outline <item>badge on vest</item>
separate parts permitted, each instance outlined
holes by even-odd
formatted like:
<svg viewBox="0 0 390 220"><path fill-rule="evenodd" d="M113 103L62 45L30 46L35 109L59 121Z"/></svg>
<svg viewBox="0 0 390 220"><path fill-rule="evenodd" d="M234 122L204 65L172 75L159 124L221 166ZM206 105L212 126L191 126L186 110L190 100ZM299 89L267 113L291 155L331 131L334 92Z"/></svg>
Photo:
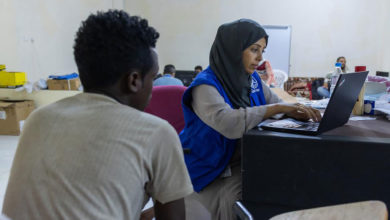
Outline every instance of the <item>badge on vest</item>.
<svg viewBox="0 0 390 220"><path fill-rule="evenodd" d="M251 93L259 92L260 91L259 86L259 85L256 79L252 76L251 91Z"/></svg>

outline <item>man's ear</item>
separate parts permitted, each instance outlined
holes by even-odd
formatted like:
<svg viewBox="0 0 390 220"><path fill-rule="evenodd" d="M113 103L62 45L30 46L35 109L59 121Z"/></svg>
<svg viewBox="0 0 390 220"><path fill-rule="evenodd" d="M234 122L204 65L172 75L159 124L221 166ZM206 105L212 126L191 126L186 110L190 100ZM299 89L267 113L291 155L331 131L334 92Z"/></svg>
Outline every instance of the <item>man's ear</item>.
<svg viewBox="0 0 390 220"><path fill-rule="evenodd" d="M129 93L136 93L142 88L143 84L142 75L137 71L131 71L127 76L127 90L131 92Z"/></svg>

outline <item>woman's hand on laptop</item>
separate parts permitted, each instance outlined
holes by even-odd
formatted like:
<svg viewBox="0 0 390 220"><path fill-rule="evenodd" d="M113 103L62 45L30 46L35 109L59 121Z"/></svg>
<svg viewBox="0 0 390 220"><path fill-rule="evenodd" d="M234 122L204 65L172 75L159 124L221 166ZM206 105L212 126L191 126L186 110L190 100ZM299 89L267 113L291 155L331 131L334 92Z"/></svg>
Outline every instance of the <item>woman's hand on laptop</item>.
<svg viewBox="0 0 390 220"><path fill-rule="evenodd" d="M285 104L283 110L284 108L284 113L289 117L295 118L295 119L303 121L307 121L311 119L315 122L320 122L322 117L320 111L311 107L310 107L297 103L294 104Z"/></svg>
<svg viewBox="0 0 390 220"><path fill-rule="evenodd" d="M264 119L271 117L276 114L283 113L287 116L295 119L303 121L307 121L311 119L315 122L317 122L321 121L322 116L319 110L297 103L293 104L285 103L278 103L276 104L271 104L267 106L267 110L265 116L264 114Z"/></svg>
<svg viewBox="0 0 390 220"><path fill-rule="evenodd" d="M276 114L283 113L287 116L295 119L303 121L307 121L311 119L315 122L317 122L321 121L322 116L319 110L297 103L292 104L286 103L275 103L277 104L273 104L267 105L267 110L264 116L264 119L271 117Z"/></svg>

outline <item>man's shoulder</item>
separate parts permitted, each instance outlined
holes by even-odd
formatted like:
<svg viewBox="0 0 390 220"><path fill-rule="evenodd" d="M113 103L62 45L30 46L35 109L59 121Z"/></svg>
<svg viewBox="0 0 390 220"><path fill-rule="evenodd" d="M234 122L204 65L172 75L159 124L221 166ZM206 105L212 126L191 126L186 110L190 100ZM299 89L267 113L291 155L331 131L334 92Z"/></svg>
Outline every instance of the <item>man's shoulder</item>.
<svg viewBox="0 0 390 220"><path fill-rule="evenodd" d="M130 126L167 126L168 123L162 119L155 116L136 109L119 103L111 98L100 95L91 94L93 95L86 95L82 96L78 95L64 99L40 108L35 111L35 117L39 119L42 118L50 118L62 116L69 119L73 119L82 121L85 120L90 121L94 118L99 119L98 121L110 124L128 120L130 125L126 126L123 126L123 128Z"/></svg>
<svg viewBox="0 0 390 220"><path fill-rule="evenodd" d="M127 109L127 108L122 111L118 111L118 115L119 119L115 119L120 121L128 119L129 123L125 123L123 126L123 130L135 131L135 130L141 133L149 135L155 135L156 131L160 130L162 133L166 133L167 130L174 130L174 128L165 120L149 113L147 113L142 111L131 109Z"/></svg>
<svg viewBox="0 0 390 220"><path fill-rule="evenodd" d="M173 78L178 84L183 85L182 79L181 81L179 78L178 78Z"/></svg>
<svg viewBox="0 0 390 220"><path fill-rule="evenodd" d="M59 114L67 109L64 107L70 107L68 102L76 98L73 96L71 97L70 97L63 99L57 101L40 107L34 110L34 112L28 117L31 118L33 117L38 118L43 117L47 118L51 116L53 114Z"/></svg>
<svg viewBox="0 0 390 220"><path fill-rule="evenodd" d="M162 85L167 81L167 77L161 76L163 77L160 77L154 80L153 83L154 86Z"/></svg>
<svg viewBox="0 0 390 220"><path fill-rule="evenodd" d="M162 77L156 80L158 80L160 79L160 81L180 81L180 82L182 81L178 78L174 77Z"/></svg>
<svg viewBox="0 0 390 220"><path fill-rule="evenodd" d="M153 126L166 127L170 127L170 124L165 120L149 113L144 112L140 112L140 113L142 116L142 121L145 121L148 125Z"/></svg>

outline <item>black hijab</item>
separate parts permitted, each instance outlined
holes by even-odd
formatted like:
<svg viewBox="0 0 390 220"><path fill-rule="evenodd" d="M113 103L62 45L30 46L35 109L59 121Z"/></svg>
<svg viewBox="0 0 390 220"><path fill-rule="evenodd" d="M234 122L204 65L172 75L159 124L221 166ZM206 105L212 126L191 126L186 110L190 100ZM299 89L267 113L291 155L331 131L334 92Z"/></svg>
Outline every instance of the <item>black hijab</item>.
<svg viewBox="0 0 390 220"><path fill-rule="evenodd" d="M242 54L245 49L259 40L264 37L268 42L268 36L263 28L255 21L247 19L242 19L221 25L218 29L217 34L210 52L210 66L213 71L222 85L234 108L237 109L241 107L245 107L250 106L250 100L251 84L252 80L250 75L245 71L242 61Z"/></svg>

